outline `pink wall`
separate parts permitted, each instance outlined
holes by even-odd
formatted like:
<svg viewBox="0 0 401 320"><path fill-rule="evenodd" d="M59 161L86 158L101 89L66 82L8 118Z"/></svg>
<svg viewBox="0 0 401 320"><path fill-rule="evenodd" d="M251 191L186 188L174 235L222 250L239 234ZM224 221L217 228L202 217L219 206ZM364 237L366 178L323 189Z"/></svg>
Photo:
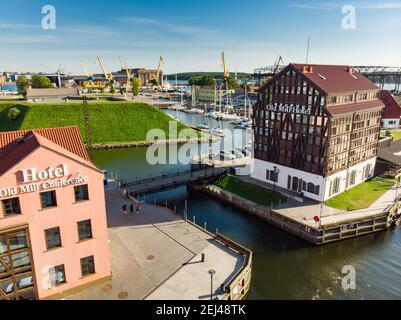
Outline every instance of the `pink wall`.
<svg viewBox="0 0 401 320"><path fill-rule="evenodd" d="M109 258L109 250L103 178L102 173L77 161L45 148L41 147L24 159L8 172L0 177L0 188L16 186L20 170L35 167L39 170L47 169L51 166L56 167L64 163L68 165L69 174L75 175L79 170L83 176L88 177L89 201L75 203L74 184L56 189L58 207L44 210L42 211L40 201L39 192L19 195L22 215L4 218L0 209L0 230L29 223L30 234L37 284L38 298L42 299L66 290L106 277L111 274ZM42 284L44 278L48 277L46 266L56 266L64 264L67 283L53 289L44 288ZM47 252L44 233L44 229L60 227L62 247ZM91 219L93 239L80 243L78 237L77 222ZM96 274L81 279L80 259L92 255L94 256ZM46 181L56 181L60 179Z"/></svg>

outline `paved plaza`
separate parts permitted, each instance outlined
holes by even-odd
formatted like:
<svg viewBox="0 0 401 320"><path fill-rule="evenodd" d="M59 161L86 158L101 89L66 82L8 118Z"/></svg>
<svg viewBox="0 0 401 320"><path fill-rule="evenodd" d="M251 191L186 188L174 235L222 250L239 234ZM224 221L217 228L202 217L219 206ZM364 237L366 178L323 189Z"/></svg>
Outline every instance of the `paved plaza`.
<svg viewBox="0 0 401 320"><path fill-rule="evenodd" d="M242 270L245 260L244 256L220 243L209 234L198 228L186 222L179 216L167 209L148 205L142 205L139 216L123 216L121 205L130 203L118 190L110 190L106 193L112 275L112 279L89 287L77 292L66 295L62 299L71 300L122 300L161 299L186 300L210 299L211 289L208 271L213 268L216 272L215 281L215 293L219 294L221 285L227 283ZM206 261L201 263L203 253Z"/></svg>

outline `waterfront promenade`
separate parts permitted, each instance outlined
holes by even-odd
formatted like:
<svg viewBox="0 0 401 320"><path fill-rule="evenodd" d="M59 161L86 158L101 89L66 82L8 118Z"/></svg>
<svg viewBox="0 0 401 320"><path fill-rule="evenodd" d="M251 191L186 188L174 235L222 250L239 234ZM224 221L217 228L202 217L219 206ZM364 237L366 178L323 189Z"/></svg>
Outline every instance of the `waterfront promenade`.
<svg viewBox="0 0 401 320"><path fill-rule="evenodd" d="M209 300L211 292L209 270L213 269L217 272L214 279L215 287L214 295L221 297L221 284L227 284L237 275L242 272L247 260L245 255L225 245L209 233L185 221L179 216L167 209L150 205L141 205L140 215L124 216L121 209L122 205L131 203L117 190L110 190L106 193L111 262L112 278L82 290L64 295L59 298L69 300L140 300L144 299ZM203 253L206 261L201 263Z"/></svg>

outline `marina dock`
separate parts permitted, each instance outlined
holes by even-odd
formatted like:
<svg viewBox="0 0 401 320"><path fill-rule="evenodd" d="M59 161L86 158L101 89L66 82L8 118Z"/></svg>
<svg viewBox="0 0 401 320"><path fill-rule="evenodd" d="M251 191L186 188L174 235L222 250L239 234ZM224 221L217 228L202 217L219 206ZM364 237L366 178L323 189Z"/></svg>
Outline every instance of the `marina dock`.
<svg viewBox="0 0 401 320"><path fill-rule="evenodd" d="M394 201L396 189L391 190L384 195L379 199L370 207L366 209L354 211L347 211L335 209L310 201L301 202L295 199L291 199L286 203L275 206L271 205L270 207L262 206L224 190L214 185L196 185L190 185L193 190L204 192L218 199L242 210L258 217L265 221L314 245L322 245L368 234L387 230L393 226L400 218L401 203ZM250 178L242 178L249 182ZM315 221L318 216L320 221Z"/></svg>

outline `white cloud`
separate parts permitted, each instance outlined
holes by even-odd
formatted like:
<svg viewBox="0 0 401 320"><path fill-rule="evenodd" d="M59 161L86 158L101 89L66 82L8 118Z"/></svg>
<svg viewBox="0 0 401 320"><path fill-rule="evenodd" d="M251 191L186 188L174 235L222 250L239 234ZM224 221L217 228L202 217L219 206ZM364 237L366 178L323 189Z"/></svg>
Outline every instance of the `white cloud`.
<svg viewBox="0 0 401 320"><path fill-rule="evenodd" d="M318 10L329 9L336 9L341 7L347 4L355 6L358 9L371 9L382 10L401 9L401 1L393 2L382 2L376 1L378 2L364 1L344 1L342 2L319 2L308 4L301 4L297 3L286 5L288 7L298 9Z"/></svg>

